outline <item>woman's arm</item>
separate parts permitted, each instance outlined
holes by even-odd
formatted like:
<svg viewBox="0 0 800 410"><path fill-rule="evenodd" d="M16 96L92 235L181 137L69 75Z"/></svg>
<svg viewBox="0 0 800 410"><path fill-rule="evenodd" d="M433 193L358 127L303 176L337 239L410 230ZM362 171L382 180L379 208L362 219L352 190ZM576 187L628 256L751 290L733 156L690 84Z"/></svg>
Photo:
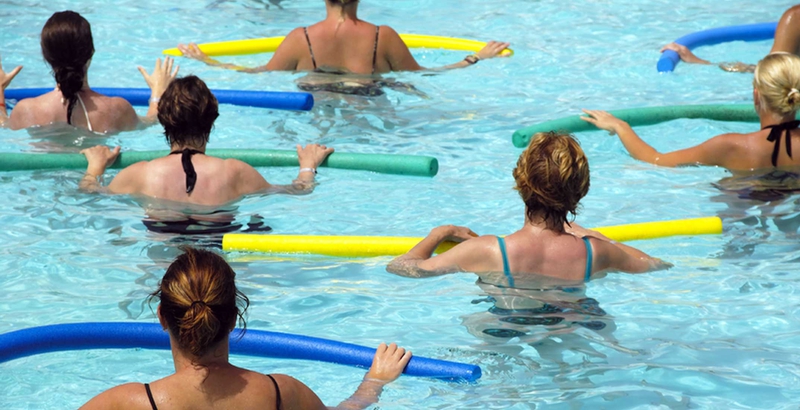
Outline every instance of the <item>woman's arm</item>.
<svg viewBox="0 0 800 410"><path fill-rule="evenodd" d="M662 54L665 50L670 50L676 52L682 61L692 64L696 64L711 65L715 63L697 57L693 52L683 45L675 43L671 43L664 46L661 50ZM716 64L723 70L731 72L754 72L755 68L755 65L738 62L724 62Z"/></svg>
<svg viewBox="0 0 800 410"><path fill-rule="evenodd" d="M394 343L387 345L383 343L378 346L370 369L357 389L352 396L338 405L336 409L358 410L363 409L378 401L385 385L389 384L400 376L410 360L412 356L411 352L399 347Z"/></svg>
<svg viewBox="0 0 800 410"><path fill-rule="evenodd" d="M145 117L140 118L141 123L146 126L152 125L157 122L158 106L161 97L169 85L176 77L180 67L174 66L174 59L170 57L166 57L163 63L160 58L157 59L153 73L149 75L143 67L139 66L138 69L151 90L151 96L149 100L148 112Z"/></svg>
<svg viewBox="0 0 800 410"><path fill-rule="evenodd" d="M694 147L663 154L659 152L640 138L633 130L627 122L623 121L604 111L592 110L583 110L588 116L581 117L581 119L594 125L598 128L608 131L611 135L617 134L624 146L631 156L638 160L661 166L672 167L683 165L701 165L724 166L726 160L736 146L730 142L730 134L724 134L711 139Z"/></svg>
<svg viewBox="0 0 800 410"><path fill-rule="evenodd" d="M0 126L5 126L8 119L7 109L5 100L4 91L10 84L16 75L22 70L23 66L18 66L8 73L3 72L1 60L0 62L0 104L3 104L0 108Z"/></svg>
<svg viewBox="0 0 800 410"><path fill-rule="evenodd" d="M87 171L83 176L79 184L79 189L86 192L98 192L114 194L130 194L139 192L141 180L144 176L146 162L140 162L127 167L119 172L107 187L103 187L99 180L107 168L115 162L120 152L120 147L118 146L111 150L107 146L100 145L80 151L86 156L88 162Z"/></svg>
<svg viewBox="0 0 800 410"><path fill-rule="evenodd" d="M402 276L416 278L438 276L462 271L461 267L472 263L476 254L475 250L469 240L473 239L478 236L468 228L450 225L434 228L427 237L415 246L407 253L392 260L386 268L388 272ZM441 243L446 241L457 242L466 242L432 258L433 253Z"/></svg>
<svg viewBox="0 0 800 410"><path fill-rule="evenodd" d="M228 63L223 63L208 56L194 43L190 43L187 45L179 44L177 48L180 50L185 57L197 60L214 67L224 68L247 73L258 73L268 71L292 71L296 70L299 62L297 51L299 46L301 48L305 47L301 36L304 36L302 28L297 28L288 34L278 47L270 60L266 65L255 67L246 67Z"/></svg>
<svg viewBox="0 0 800 410"><path fill-rule="evenodd" d="M304 147L297 145L298 162L300 167L297 178L290 185L271 185L267 184L266 193L277 193L293 195L304 195L312 193L316 186L315 177L319 166L330 154L334 152L334 148L330 148L319 144L309 144ZM257 184L245 189L248 191L241 194L242 195L259 191L264 191L265 188L258 188Z"/></svg>
<svg viewBox="0 0 800 410"><path fill-rule="evenodd" d="M395 30L387 26L381 26L382 39L385 39L386 49L386 57L391 67L392 71L412 71L425 70L414 58L409 49ZM490 41L486 46L477 53L469 56L467 58L456 63L436 68L431 68L427 70L437 71L461 68L463 68L473 65L479 61L497 57L507 57L507 55L501 55L502 51L509 47L510 43L504 42Z"/></svg>

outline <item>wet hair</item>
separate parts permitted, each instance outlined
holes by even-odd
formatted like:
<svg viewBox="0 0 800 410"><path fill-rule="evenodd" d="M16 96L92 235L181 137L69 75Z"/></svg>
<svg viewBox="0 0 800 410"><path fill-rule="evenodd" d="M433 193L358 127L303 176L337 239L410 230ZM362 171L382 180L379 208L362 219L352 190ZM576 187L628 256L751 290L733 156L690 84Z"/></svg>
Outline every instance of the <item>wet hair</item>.
<svg viewBox="0 0 800 410"><path fill-rule="evenodd" d="M41 32L41 45L43 57L51 67L56 81L64 99L68 102L67 109L67 122L71 124L72 112L80 91L84 84L87 64L94 54L93 39L89 22L79 14L72 11L64 11L53 14L47 21Z"/></svg>
<svg viewBox="0 0 800 410"><path fill-rule="evenodd" d="M537 214L541 213L548 228L561 232L569 214L575 216L579 202L588 192L590 184L589 166L585 155L576 139L567 133L550 132L534 134L528 147L521 155L513 172L516 183L516 188L525 204L528 218L533 222Z"/></svg>
<svg viewBox="0 0 800 410"><path fill-rule="evenodd" d="M173 80L162 95L158 105L158 119L163 126L166 139L169 144L189 145L198 147L207 143L214 123L219 114L217 100L203 81L194 75Z"/></svg>
<svg viewBox="0 0 800 410"><path fill-rule="evenodd" d="M774 53L767 56L758 63L755 70L753 83L759 94L763 103L772 111L784 115L797 111L800 107L800 59L797 55L785 53Z"/></svg>
<svg viewBox="0 0 800 410"><path fill-rule="evenodd" d="M150 297L160 299L160 312L171 333L181 348L196 357L202 356L226 337L233 328L238 318L242 328L247 327L243 315L249 305L249 299L236 288L234 271L222 257L212 252L186 247L183 254L177 257L168 268L156 291Z"/></svg>

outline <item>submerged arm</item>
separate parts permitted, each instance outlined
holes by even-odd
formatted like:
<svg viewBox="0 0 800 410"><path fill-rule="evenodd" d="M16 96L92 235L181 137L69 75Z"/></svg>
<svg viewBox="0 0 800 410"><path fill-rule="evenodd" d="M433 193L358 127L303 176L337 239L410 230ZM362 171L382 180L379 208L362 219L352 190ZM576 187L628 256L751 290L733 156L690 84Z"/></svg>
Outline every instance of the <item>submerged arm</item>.
<svg viewBox="0 0 800 410"><path fill-rule="evenodd" d="M464 246L457 247L432 258L432 255L441 243L447 241L460 242L475 238L476 234L467 228L449 225L435 228L420 242L407 253L392 260L386 268L388 272L401 276L416 278L439 276L462 271L460 265L473 254Z"/></svg>
<svg viewBox="0 0 800 410"><path fill-rule="evenodd" d="M5 126L8 120L7 110L4 93L5 89L9 86L11 82L18 73L22 70L23 66L18 66L8 73L3 72L1 61L0 63L0 104L2 105L0 108L0 126Z"/></svg>
<svg viewBox="0 0 800 410"><path fill-rule="evenodd" d="M643 273L657 270L670 269L673 265L660 259L652 257L638 249L612 240L601 233L597 231L585 228L575 223L565 224L565 231L580 238L587 237L596 239L601 243L595 243L596 248L605 248L601 258L595 266L599 266L600 270L607 270L620 271L628 273Z"/></svg>

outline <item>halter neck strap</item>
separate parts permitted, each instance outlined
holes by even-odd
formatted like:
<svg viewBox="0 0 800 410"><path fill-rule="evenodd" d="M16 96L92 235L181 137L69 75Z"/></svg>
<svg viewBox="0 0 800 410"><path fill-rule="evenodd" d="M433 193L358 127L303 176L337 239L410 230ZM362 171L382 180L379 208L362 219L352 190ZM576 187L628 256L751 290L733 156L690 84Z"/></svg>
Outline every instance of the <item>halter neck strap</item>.
<svg viewBox="0 0 800 410"><path fill-rule="evenodd" d="M203 151L196 150L188 148L184 148L183 150L177 150L170 152L170 155L182 154L181 158L183 169L186 175L186 192L187 194L192 192L195 186L197 178L197 175L191 160L191 156L197 154L204 154Z"/></svg>
<svg viewBox="0 0 800 410"><path fill-rule="evenodd" d="M777 162L780 149L780 145L781 137L785 135L785 141L786 151L789 157L792 158L791 139L791 135L790 131L799 127L800 127L800 120L796 120L764 127L763 129L771 129L771 130L766 140L774 143L774 147L771 160L773 166L777 168Z"/></svg>

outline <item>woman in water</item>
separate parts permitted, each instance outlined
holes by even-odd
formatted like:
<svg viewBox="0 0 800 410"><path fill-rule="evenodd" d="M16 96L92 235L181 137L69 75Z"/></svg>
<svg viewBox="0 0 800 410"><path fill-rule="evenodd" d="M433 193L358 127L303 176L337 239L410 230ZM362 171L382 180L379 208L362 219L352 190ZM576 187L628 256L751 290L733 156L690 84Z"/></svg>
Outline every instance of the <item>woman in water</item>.
<svg viewBox="0 0 800 410"><path fill-rule="evenodd" d="M792 141L796 137L800 137L800 122L795 119L800 103L800 57L790 54L771 54L759 62L755 70L754 79L753 99L756 111L760 119L760 130L744 134L732 133L719 135L696 146L664 154L657 151L640 138L627 123L604 111L584 110L587 116L582 119L612 134L617 134L628 152L636 159L660 166L701 165L720 166L732 171L745 172L784 169L796 169L800 163L800 155L795 159ZM794 146L800 145L797 141Z"/></svg>
<svg viewBox="0 0 800 410"><path fill-rule="evenodd" d="M102 187L98 180L115 160L120 151L118 146L112 151L106 146L97 146L81 151L88 159L88 166L79 186L83 191L136 195L180 205L182 209L190 204L195 211L189 219L182 213L166 212L157 206L149 207L148 214L157 221L144 221L153 230L166 233L204 233L231 231L230 215L219 214L219 208L246 195L259 192L268 193L307 194L314 190L316 170L319 165L334 149L312 143L303 148L298 145L299 173L291 185L283 186L269 184L261 174L250 165L235 159L223 159L205 155L205 151L214 122L218 116L217 100L202 80L194 76L173 80L158 104L158 119L164 127L166 138L171 150L170 155L150 161L136 163L120 171L107 187ZM189 225L197 232L186 232ZM194 220L202 217L204 222Z"/></svg>
<svg viewBox="0 0 800 410"><path fill-rule="evenodd" d="M319 71L338 74L353 74L370 75L398 71L410 71L423 70L400 37L391 27L374 25L359 19L357 15L358 0L325 0L327 11L326 19L311 26L298 28L289 33L266 65L255 68L245 68L230 64L224 64L207 56L193 43L177 46L184 56L198 60L210 65L252 73L277 70L292 71ZM497 57L510 43L491 41L483 49L459 62L443 67L443 69L463 68L474 64L481 60Z"/></svg>
<svg viewBox="0 0 800 410"><path fill-rule="evenodd" d="M569 135L550 132L536 134L520 157L513 173L518 191L525 205L525 222L521 229L505 237L491 235L479 236L467 228L449 225L434 228L427 237L406 254L395 259L386 267L389 272L408 277L426 277L458 272L473 272L478 274L481 282L508 288L539 289L543 284L573 284L586 282L608 271L639 273L669 268L670 264L651 257L636 249L610 240L601 234L568 221L568 214L575 215L579 202L589 191L589 168L587 160L577 141ZM436 256L432 256L435 249L444 241L462 242L453 248Z"/></svg>
<svg viewBox="0 0 800 410"><path fill-rule="evenodd" d="M96 133L113 133L130 130L154 123L156 118L158 101L170 81L176 76L178 68L173 69L173 60L168 58L162 63L158 58L153 74L149 75L143 67L138 68L151 90L151 97L147 115L142 118L138 117L131 104L121 98L106 97L90 89L87 75L94 52L93 38L89 22L76 12L64 11L53 14L42 29L41 45L44 58L51 67L56 81L56 89L39 97L19 101L9 117L6 110L4 93L0 92L0 124L15 130L37 126L64 123ZM6 75L0 68L0 81L3 91L22 67L18 67Z"/></svg>
<svg viewBox="0 0 800 410"><path fill-rule="evenodd" d="M325 409L324 404L308 386L290 376L279 374L263 374L234 366L229 361L230 334L238 320L245 327L243 315L249 304L248 298L236 288L235 273L222 257L211 252L189 248L169 266L158 288L151 297L160 299L157 314L160 323L169 336L175 369L175 373L150 384L130 383L117 386L98 395L84 405L82 409L212 409ZM397 379L411 358L411 352L393 345L380 344L376 352L372 365L355 393L336 408L362 409L377 401L385 385Z"/></svg>

